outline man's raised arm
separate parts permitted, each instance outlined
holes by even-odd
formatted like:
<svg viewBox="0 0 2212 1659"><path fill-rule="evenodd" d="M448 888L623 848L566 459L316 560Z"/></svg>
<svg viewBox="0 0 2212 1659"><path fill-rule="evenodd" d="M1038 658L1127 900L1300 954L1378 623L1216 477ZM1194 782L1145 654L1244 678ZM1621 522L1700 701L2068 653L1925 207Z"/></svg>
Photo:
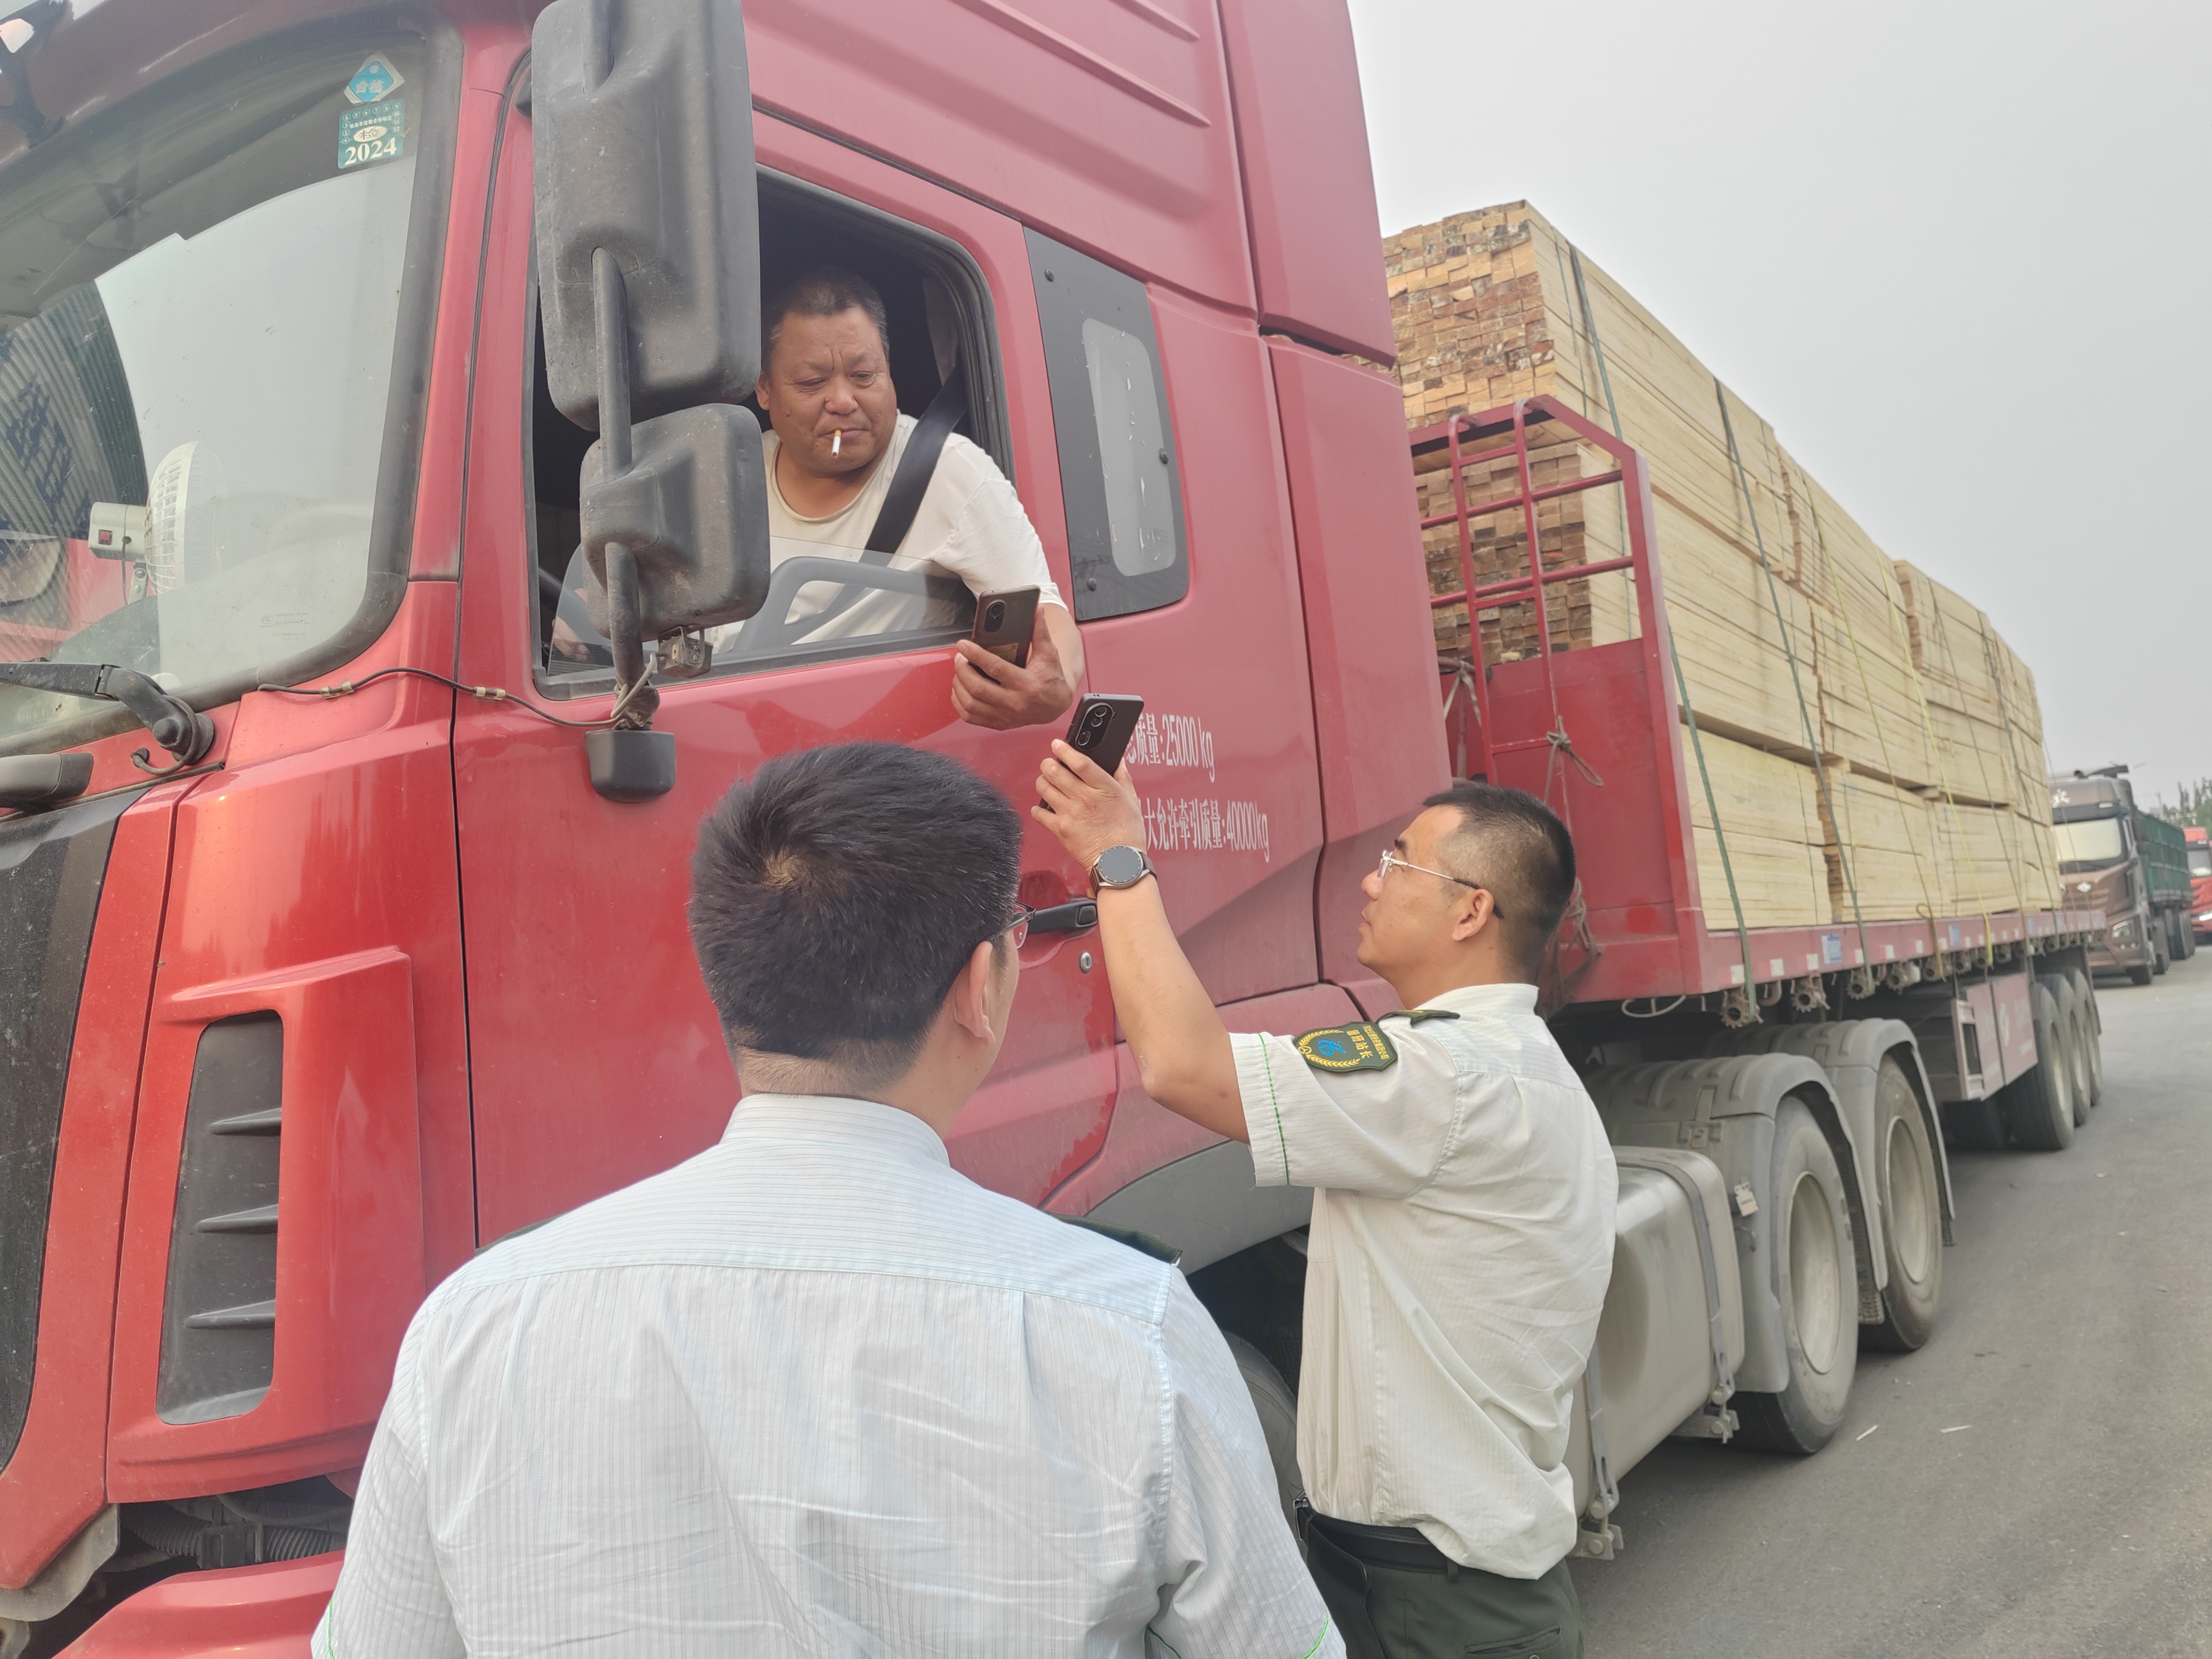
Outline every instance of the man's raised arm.
<svg viewBox="0 0 2212 1659"><path fill-rule="evenodd" d="M1139 1068L1141 1085L1152 1099L1213 1132L1243 1142L1250 1139L1229 1033L1174 935L1156 878L1097 892L1100 939L1117 1015ZM1113 777L1062 740L1055 740L1037 780L1040 804L1032 812L1087 870L1111 846L1144 847L1144 821L1126 765Z"/></svg>

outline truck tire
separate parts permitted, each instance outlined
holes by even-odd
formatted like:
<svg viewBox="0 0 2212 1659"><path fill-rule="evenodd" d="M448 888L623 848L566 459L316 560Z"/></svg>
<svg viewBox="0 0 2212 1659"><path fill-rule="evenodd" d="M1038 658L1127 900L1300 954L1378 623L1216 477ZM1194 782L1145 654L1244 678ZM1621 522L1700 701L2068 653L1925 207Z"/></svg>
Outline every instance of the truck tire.
<svg viewBox="0 0 2212 1659"><path fill-rule="evenodd" d="M2101 1051L2101 1023L2092 976L2078 966L2069 965L2059 971L2075 985L2082 1013L2083 1054L2088 1083L2087 1104L2093 1110L2101 1099L2103 1079Z"/></svg>
<svg viewBox="0 0 2212 1659"><path fill-rule="evenodd" d="M1940 1296L1943 1246L1941 1193L1925 1119L1906 1073L1893 1055L1883 1057L1875 1079L1875 1131L1872 1147L1888 1281L1881 1294L1883 1317L1880 1323L1862 1328L1862 1343L1890 1352L1913 1352L1923 1346L1933 1332Z"/></svg>
<svg viewBox="0 0 2212 1659"><path fill-rule="evenodd" d="M1779 1394L1737 1393L1732 1401L1741 1423L1738 1438L1753 1449L1809 1455L1825 1446L1842 1424L1855 1371L1857 1346L1858 1280L1846 1193L1836 1159L1810 1109L1795 1097L1784 1099L1777 1111L1772 1161L1772 1270L1788 1346L1789 1385Z"/></svg>
<svg viewBox="0 0 2212 1659"><path fill-rule="evenodd" d="M1224 1333L1224 1339L1247 1387L1261 1427L1285 1521L1295 1538L1297 1530L1296 1504L1304 1491L1297 1460L1297 1397L1269 1361L1251 1343L1236 1335Z"/></svg>
<svg viewBox="0 0 2212 1659"><path fill-rule="evenodd" d="M2154 963L2129 967L2125 969L2130 983L2138 987L2146 987L2151 983L2156 969Z"/></svg>
<svg viewBox="0 0 2212 1659"><path fill-rule="evenodd" d="M2025 1149L2045 1152L2063 1151L2072 1144L2075 1130L2070 1069L2057 1001L2039 981L2031 988L2037 1063L2026 1075L2007 1085L1997 1095L2013 1139Z"/></svg>
<svg viewBox="0 0 2212 1659"><path fill-rule="evenodd" d="M2154 976L2162 976L2169 970L2170 958L2167 951L2164 926L2154 918L2148 927L2149 940L2152 949L2151 971Z"/></svg>
<svg viewBox="0 0 2212 1659"><path fill-rule="evenodd" d="M2066 1057L2074 1123L2078 1129L2087 1122L2090 1108L2087 1021L2078 989L2069 977L2058 972L2037 975L2037 982L2049 990L2058 1007L2058 1025L2062 1051Z"/></svg>

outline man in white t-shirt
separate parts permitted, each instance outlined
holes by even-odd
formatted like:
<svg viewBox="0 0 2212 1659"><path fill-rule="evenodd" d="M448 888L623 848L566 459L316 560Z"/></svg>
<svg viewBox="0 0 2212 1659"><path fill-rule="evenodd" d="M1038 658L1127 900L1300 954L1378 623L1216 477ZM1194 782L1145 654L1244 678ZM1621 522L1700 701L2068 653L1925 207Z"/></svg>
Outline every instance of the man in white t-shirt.
<svg viewBox="0 0 2212 1659"><path fill-rule="evenodd" d="M825 265L786 283L764 312L766 331L757 398L773 429L763 434L773 556L775 564L797 556L860 559L918 422L900 413L888 362L884 303L873 285L851 272ZM1041 543L1011 484L984 451L956 433L947 437L912 524L890 561L891 568L957 579L975 594L1036 586L1040 598L1027 665L1018 667L967 640L957 643L952 701L963 720L998 729L1054 721L1073 705L1084 665L1080 635L1047 566ZM789 613L795 643L896 631L940 619L929 599L823 581L802 588ZM811 631L803 623L816 613L824 620Z"/></svg>

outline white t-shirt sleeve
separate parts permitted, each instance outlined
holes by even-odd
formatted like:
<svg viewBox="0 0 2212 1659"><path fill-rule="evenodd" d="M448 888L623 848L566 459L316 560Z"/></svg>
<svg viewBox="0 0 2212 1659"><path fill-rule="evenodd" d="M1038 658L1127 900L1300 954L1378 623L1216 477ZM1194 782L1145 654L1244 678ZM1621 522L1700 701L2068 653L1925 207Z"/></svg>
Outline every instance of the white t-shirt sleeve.
<svg viewBox="0 0 2212 1659"><path fill-rule="evenodd" d="M371 1443L349 1527L346 1553L336 1589L310 1644L313 1659L465 1659L466 1650L436 1559L429 1522L419 1372L427 1324L440 1302L434 1297L418 1311L401 1346L392 1385Z"/></svg>
<svg viewBox="0 0 2212 1659"><path fill-rule="evenodd" d="M1257 1184L1304 1186L1395 1197L1409 1196L1435 1179L1461 1128L1460 1097L1451 1060L1440 1046L1395 1021L1382 1036L1395 1058L1381 1067L1328 1071L1310 1064L1294 1038L1268 1034L1232 1034L1231 1040ZM1328 1033L1312 1033L1308 1037L1329 1041Z"/></svg>
<svg viewBox="0 0 2212 1659"><path fill-rule="evenodd" d="M1217 1327L1179 1274L1172 1277L1161 1331L1170 1399L1169 1489L1160 1613L1151 1626L1151 1652L1201 1659L1340 1659L1344 1645L1300 1557L1280 1503L1266 1444L1247 1387Z"/></svg>
<svg viewBox="0 0 2212 1659"><path fill-rule="evenodd" d="M975 594L1036 586L1040 602L1067 606L1050 573L1040 540L1012 485L985 452L957 433L946 440L929 493L933 499L943 492L943 508L928 513L928 523L941 532L935 546L925 544L918 537L926 522L918 518L916 531L901 548L902 555L927 558L957 575Z"/></svg>

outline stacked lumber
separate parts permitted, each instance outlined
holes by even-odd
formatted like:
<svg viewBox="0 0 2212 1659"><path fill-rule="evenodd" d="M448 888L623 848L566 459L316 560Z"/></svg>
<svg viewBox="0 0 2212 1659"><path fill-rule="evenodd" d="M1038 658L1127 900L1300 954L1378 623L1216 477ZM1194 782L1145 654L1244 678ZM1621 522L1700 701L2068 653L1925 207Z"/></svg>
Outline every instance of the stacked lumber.
<svg viewBox="0 0 2212 1659"><path fill-rule="evenodd" d="M1781 445L1771 426L1722 386L1676 337L1523 202L1456 216L1385 240L1385 255L1409 427L1547 393L1628 441L1650 465L1667 616L1719 811L1718 834L1692 757L1692 824L1707 925L1735 925L1719 852L1724 839L1747 926L1764 927L2053 908L2058 896L2033 677L1975 605L1915 567L1894 562ZM1544 626L1555 652L1633 638L1638 620L1629 574L1603 573L1550 588ZM1617 488L1540 504L1535 534L1547 569L1601 562L1628 550ZM1456 603L1436 612L1439 654L1468 657L1477 628L1485 663L1516 660L1540 648L1533 602L1468 612ZM1528 530L1518 506L1476 517L1465 556L1478 586L1527 574ZM1601 453L1539 427L1530 456L1537 488L1607 468ZM1443 596L1465 586L1456 527L1425 532L1431 593ZM1416 478L1425 519L1451 511L1454 480L1444 456L1424 457ZM1463 466L1465 499L1476 505L1518 491L1510 461Z"/></svg>
<svg viewBox="0 0 2212 1659"><path fill-rule="evenodd" d="M1698 734L1705 768L1701 778L1693 763L1691 797L1693 846L1708 921L1734 925L1729 878L1731 874L1746 927L1814 926L1827 921L1829 908L1817 787L1811 769L1788 759L1711 732ZM1722 859L1722 840L1713 834L1712 805L1717 805L1725 835L1726 866ZM1702 783L1709 780L1714 801L1709 805Z"/></svg>

